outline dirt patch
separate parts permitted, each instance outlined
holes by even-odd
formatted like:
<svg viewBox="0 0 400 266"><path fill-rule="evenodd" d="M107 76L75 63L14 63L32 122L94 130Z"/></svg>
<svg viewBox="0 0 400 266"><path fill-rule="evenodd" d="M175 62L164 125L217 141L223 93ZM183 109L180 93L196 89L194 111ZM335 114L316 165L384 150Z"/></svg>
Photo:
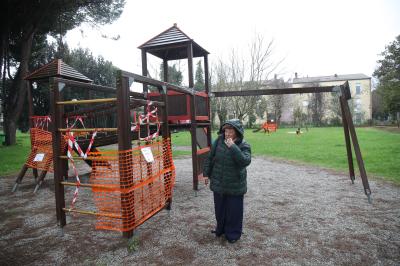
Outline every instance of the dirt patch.
<svg viewBox="0 0 400 266"><path fill-rule="evenodd" d="M121 237L121 233L94 230L95 218L80 215L68 216L63 236L56 223L53 181L48 177L37 195L33 194L34 185L32 178L26 177L15 194L10 193L15 177L1 177L0 196L0 260L2 265L86 264L114 265L129 264L164 265L211 265L218 264L245 265L264 264L281 265L400 265L400 188L378 180L369 181L372 190L373 204L368 203L359 177L353 186L347 175L335 173L319 168L256 157L248 170L248 192L245 197L244 235L236 244L229 244L223 237L217 238L209 232L214 226L212 194L203 184L197 194L192 191L191 159L176 159L177 177L172 210L160 212L137 229L134 236L140 240L137 251L128 253L128 240ZM90 190L81 189L77 207L92 209L93 205ZM71 202L73 187L66 194L67 206Z"/></svg>
<svg viewBox="0 0 400 266"><path fill-rule="evenodd" d="M394 126L377 126L374 128L378 129L394 133L400 133L400 127Z"/></svg>

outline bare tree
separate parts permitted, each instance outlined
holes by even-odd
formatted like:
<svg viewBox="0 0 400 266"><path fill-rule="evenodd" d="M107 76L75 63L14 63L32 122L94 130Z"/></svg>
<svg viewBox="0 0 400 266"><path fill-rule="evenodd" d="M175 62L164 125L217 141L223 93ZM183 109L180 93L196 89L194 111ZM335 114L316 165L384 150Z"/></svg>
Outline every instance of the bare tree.
<svg viewBox="0 0 400 266"><path fill-rule="evenodd" d="M239 56L235 50L232 50L230 59L229 64L229 83L230 87L229 90L235 91L239 91L246 90L245 86L249 87L249 83L245 84L244 78L245 76L245 66L244 59ZM232 111L237 118L242 121L248 114L248 110L252 105L252 97L233 97L231 98L233 109Z"/></svg>
<svg viewBox="0 0 400 266"><path fill-rule="evenodd" d="M379 90L374 90L371 92L372 108L372 115L373 119L382 120L383 120L388 117L387 113L384 112L384 104L382 95L377 91Z"/></svg>
<svg viewBox="0 0 400 266"><path fill-rule="evenodd" d="M311 100L309 106L311 109L311 115L313 123L317 126L321 126L322 124L322 120L325 114L324 95L323 93L313 93L311 96Z"/></svg>
<svg viewBox="0 0 400 266"><path fill-rule="evenodd" d="M331 124L336 125L340 125L341 123L341 110L339 96L333 93L330 94L332 95L328 95L326 96L330 96L328 103L328 111L330 112L331 120Z"/></svg>
<svg viewBox="0 0 400 266"><path fill-rule="evenodd" d="M303 111L301 106L298 105L294 107L293 112L293 121L295 126L297 127L301 127L302 125L304 114L303 116Z"/></svg>
<svg viewBox="0 0 400 266"><path fill-rule="evenodd" d="M281 95L270 95L268 98L270 110L274 114L276 121L277 124L280 125L280 122L285 105L287 101L287 95L283 95L279 94ZM273 81L269 82L269 86L273 88L281 88L285 87L285 81L281 79L277 79L277 77L275 77Z"/></svg>
<svg viewBox="0 0 400 266"><path fill-rule="evenodd" d="M263 119L266 112L267 112L269 103L268 102L266 96L262 97L259 97L261 98L257 101L256 106L255 114L260 118Z"/></svg>
<svg viewBox="0 0 400 266"><path fill-rule="evenodd" d="M213 66L211 73L210 82L212 85L212 91L224 91L228 90L228 67L220 59L217 64ZM211 107L212 119L217 115L220 123L226 121L228 116L228 108L230 99L225 97L220 97L216 98L211 98Z"/></svg>
<svg viewBox="0 0 400 266"><path fill-rule="evenodd" d="M230 59L229 83L231 84L230 90L256 90L265 87L265 81L267 81L272 73L275 72L283 61L283 59L277 62L273 58L273 39L266 43L262 35L256 35L250 44L249 64L244 64L245 60L240 57L235 51L232 51ZM244 97L233 97L232 100L235 114L238 119L243 120L255 111L257 102L258 104L261 100L261 96L248 96ZM283 101L284 97L274 97L275 103L271 105L279 107L278 116L280 117L282 113Z"/></svg>

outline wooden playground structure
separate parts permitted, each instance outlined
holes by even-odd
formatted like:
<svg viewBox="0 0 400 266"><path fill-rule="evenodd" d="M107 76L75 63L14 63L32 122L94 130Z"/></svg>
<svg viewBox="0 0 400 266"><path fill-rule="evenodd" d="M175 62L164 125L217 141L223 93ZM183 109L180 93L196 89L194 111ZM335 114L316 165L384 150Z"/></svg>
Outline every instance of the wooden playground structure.
<svg viewBox="0 0 400 266"><path fill-rule="evenodd" d="M208 52L186 35L175 25L141 45L142 59L142 75L122 71L118 71L116 88L95 85L87 78L59 60L55 60L35 71L26 78L29 82L30 86L28 91L32 149L26 164L22 168L17 178L13 191L17 189L29 167L33 169L37 184L35 190L39 188L48 171L54 171L54 177L57 219L61 228L66 226L66 213L77 213L96 216L96 228L122 231L124 236L130 237L136 227L164 208L171 208L175 174L170 141L170 128L185 128L190 130L192 147L193 190L198 190L199 181L202 177L203 160L209 155L211 140L211 132ZM356 134L347 102L350 97L348 82L340 86L297 88L265 89L246 91L213 92L214 97L307 93L337 92L340 98L350 177L353 183L355 178L351 146L353 144L365 192L369 201L371 193ZM42 80L49 82L51 107L49 116L34 117L31 93L32 83ZM168 84L168 60L187 59L189 88ZM160 81L147 77L147 53L149 53L163 60L164 80ZM81 210L74 208L74 203L78 197L79 189L92 189L97 211ZM204 91L198 92L194 91L193 57L202 57L204 61L205 77ZM89 183L81 183L74 163L79 160L86 162L92 169ZM76 187L70 209L65 206L65 186ZM68 97L68 92L76 90L85 91L85 99L73 99ZM101 151L97 148L118 143L118 149ZM68 167L74 168L75 182L68 181ZM134 92L129 88L138 83L142 85L142 92ZM149 87L156 88L156 91L149 92ZM103 97L98 96L99 92L104 93ZM184 119L190 123L181 123Z"/></svg>
<svg viewBox="0 0 400 266"><path fill-rule="evenodd" d="M54 172L57 219L61 228L66 225L66 213L70 212L96 216L96 228L120 231L129 238L135 228L163 208L170 208L175 175L170 140L170 128L190 128L192 137L193 177L193 188L197 190L204 160L208 154L211 138L208 90L208 52L201 47L174 25L170 28L139 47L142 51L143 76L123 71L118 71L116 88L94 85L90 80L59 60L55 60L32 73L26 78L29 82L31 92L33 82L48 81L50 90L50 115L42 117L34 116L32 98L28 94L31 120L31 135L32 151L18 176L13 191L18 188L28 168L32 168L37 182L35 193L43 181L47 172ZM189 78L189 88L177 86L166 82L168 75L168 60L188 58ZM193 57L203 57L206 75L204 92L193 91ZM164 65L164 81L147 78L147 52L160 57ZM79 189L92 189L97 211L80 210L73 207L78 197ZM79 160L84 160L92 169L89 183L81 183L74 163ZM64 187L71 186L76 188L70 209L66 207ZM69 92L74 90L85 91L85 99L68 99ZM116 143L119 150L101 151L97 148ZM141 83L143 89L141 93L129 90L134 83ZM68 166L73 168L76 182L68 181ZM152 160L146 161L144 150L151 154ZM108 97L92 97L99 92L104 93ZM158 91L148 92L150 86ZM182 119L191 122L181 124ZM39 178L37 170L42 170Z"/></svg>

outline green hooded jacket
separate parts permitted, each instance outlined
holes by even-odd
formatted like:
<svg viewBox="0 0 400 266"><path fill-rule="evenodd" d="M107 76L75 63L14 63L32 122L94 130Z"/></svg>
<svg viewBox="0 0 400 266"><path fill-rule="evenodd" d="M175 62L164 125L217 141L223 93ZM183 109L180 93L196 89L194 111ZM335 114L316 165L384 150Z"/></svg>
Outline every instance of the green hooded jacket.
<svg viewBox="0 0 400 266"><path fill-rule="evenodd" d="M244 130L242 125L238 119L232 119L224 123L219 130L219 136L213 143L209 155L204 162L203 173L204 176L209 177L210 181L210 189L215 192L228 195L244 195L247 191L247 172L246 168L251 162L251 150L250 146L243 138L244 134ZM224 141L225 141L224 133L222 130L223 126L228 124L233 126L237 134L237 139L235 140L235 144L228 148Z"/></svg>

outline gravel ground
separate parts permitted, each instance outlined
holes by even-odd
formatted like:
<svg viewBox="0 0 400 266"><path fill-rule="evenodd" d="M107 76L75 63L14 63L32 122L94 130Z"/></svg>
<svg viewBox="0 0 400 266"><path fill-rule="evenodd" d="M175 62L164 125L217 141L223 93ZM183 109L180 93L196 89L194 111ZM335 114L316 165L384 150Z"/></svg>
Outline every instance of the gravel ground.
<svg viewBox="0 0 400 266"><path fill-rule="evenodd" d="M115 265L127 264L158 265L362 265L400 265L400 187L381 181L370 181L372 191L373 204L368 203L359 178L353 186L347 176L315 167L256 157L249 168L248 181L249 188L245 198L245 210L244 233L241 239L232 245L222 238L217 238L209 232L214 226L212 194L203 184L196 196L192 189L191 176L191 158L176 159L177 177L172 210L160 212L137 229L134 235L136 251L128 251L128 240L121 237L121 233L109 231L98 231L94 230L95 218L79 215L67 216L67 224L62 237L56 224L53 180L49 176L37 195L32 194L34 186L32 177L26 177L16 194L10 192L16 176L1 177L0 196L0 265L42 265L46 264ZM81 189L78 203L90 208L91 200L90 191ZM66 201L69 206L72 194L70 189Z"/></svg>

